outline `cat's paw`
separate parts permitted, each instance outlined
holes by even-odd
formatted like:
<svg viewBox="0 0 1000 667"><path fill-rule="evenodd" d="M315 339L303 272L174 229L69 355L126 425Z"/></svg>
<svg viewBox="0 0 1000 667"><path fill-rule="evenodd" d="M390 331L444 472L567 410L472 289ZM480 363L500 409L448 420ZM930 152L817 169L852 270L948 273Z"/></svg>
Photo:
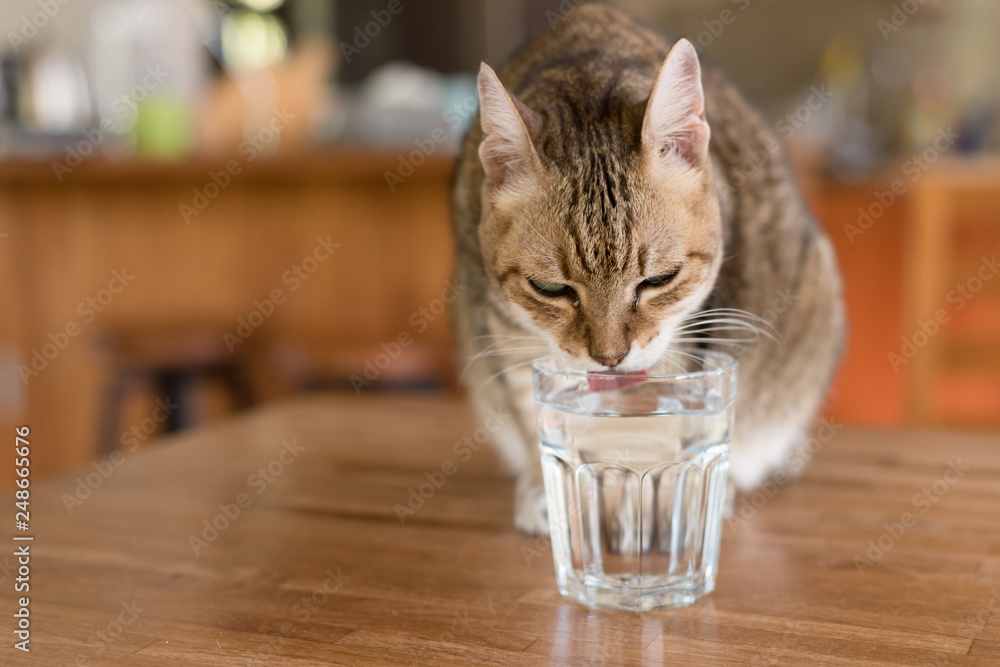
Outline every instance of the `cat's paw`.
<svg viewBox="0 0 1000 667"><path fill-rule="evenodd" d="M539 535L548 535L550 531L549 526L546 497L543 483L539 480L526 478L522 478L518 482L515 495L515 526L522 532Z"/></svg>

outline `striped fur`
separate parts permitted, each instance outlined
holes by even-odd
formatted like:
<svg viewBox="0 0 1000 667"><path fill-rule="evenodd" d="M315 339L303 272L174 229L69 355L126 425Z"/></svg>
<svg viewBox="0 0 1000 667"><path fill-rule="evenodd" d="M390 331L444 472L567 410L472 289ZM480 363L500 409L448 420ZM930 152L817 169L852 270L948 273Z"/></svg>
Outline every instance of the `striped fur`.
<svg viewBox="0 0 1000 667"><path fill-rule="evenodd" d="M742 489L752 489L802 444L837 363L845 331L840 282L831 245L805 209L785 161L773 156L735 187L728 179L738 164L775 137L722 72L707 66L700 74L690 46L680 42L668 61L672 43L607 6L587 3L519 52L500 73L501 89L487 67L481 75L482 117L472 123L456 173L453 200L458 282L467 287L457 305L456 328L466 383L480 410L499 407L517 416L499 436L500 452L518 476L516 522L523 531L547 532L537 450L529 360L551 353L583 370L649 368L673 341L684 318L706 309L735 308L766 319L780 335L780 343L765 337L752 344L730 347L741 363L736 429L731 456L731 477ZM574 290L553 297L532 286L528 279L571 286ZM673 276L665 286L638 287L653 276Z"/></svg>

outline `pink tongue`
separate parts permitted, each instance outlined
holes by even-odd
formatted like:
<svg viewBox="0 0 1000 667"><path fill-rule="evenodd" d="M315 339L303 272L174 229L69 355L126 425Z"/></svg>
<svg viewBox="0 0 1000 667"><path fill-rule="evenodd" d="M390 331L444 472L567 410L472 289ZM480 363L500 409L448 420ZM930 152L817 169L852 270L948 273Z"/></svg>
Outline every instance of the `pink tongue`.
<svg viewBox="0 0 1000 667"><path fill-rule="evenodd" d="M607 391L624 388L645 381L641 378L649 374L648 370L640 370L642 371L609 373L597 372L588 372L588 382L590 390L594 392ZM635 376L635 378L621 377L626 376Z"/></svg>

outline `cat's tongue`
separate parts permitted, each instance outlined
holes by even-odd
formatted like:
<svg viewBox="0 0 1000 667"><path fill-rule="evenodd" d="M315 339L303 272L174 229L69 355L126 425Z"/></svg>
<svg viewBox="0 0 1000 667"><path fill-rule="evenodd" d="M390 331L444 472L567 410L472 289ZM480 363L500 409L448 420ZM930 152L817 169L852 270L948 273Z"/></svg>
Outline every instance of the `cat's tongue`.
<svg viewBox="0 0 1000 667"><path fill-rule="evenodd" d="M606 391L624 388L644 381L642 378L649 375L648 369L634 372L617 372L613 373L595 372L588 372L588 381L589 387L592 392Z"/></svg>

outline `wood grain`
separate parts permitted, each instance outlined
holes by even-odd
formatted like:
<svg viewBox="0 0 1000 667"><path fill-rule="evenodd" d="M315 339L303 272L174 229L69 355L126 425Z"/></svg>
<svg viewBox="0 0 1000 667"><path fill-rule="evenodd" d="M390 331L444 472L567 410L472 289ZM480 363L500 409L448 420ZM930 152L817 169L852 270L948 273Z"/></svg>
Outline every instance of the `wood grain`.
<svg viewBox="0 0 1000 667"><path fill-rule="evenodd" d="M88 471L36 483L32 498L32 664L39 665L514 665L649 664L992 665L1000 654L1000 511L1000 436L834 430L801 480L748 499L724 531L717 592L685 609L636 614L589 610L562 599L555 588L549 541L520 534L512 528L512 482L500 473L495 454L486 447L462 460L453 445L481 427L459 399L325 396L285 403L132 453L70 513L63 504ZM448 461L458 468L404 523L393 509ZM251 501L197 556L188 541L243 492ZM882 535L908 511L917 521L896 540ZM0 585L8 627L14 605L11 573ZM13 647L8 630L0 664L30 664ZM119 630L118 618L132 601L141 611ZM275 465L287 440L303 450ZM263 488L255 472L270 465L275 473ZM860 571L855 557L872 559ZM926 488L934 501L916 499ZM881 540L883 552L866 552ZM963 474L945 474L954 463Z"/></svg>

